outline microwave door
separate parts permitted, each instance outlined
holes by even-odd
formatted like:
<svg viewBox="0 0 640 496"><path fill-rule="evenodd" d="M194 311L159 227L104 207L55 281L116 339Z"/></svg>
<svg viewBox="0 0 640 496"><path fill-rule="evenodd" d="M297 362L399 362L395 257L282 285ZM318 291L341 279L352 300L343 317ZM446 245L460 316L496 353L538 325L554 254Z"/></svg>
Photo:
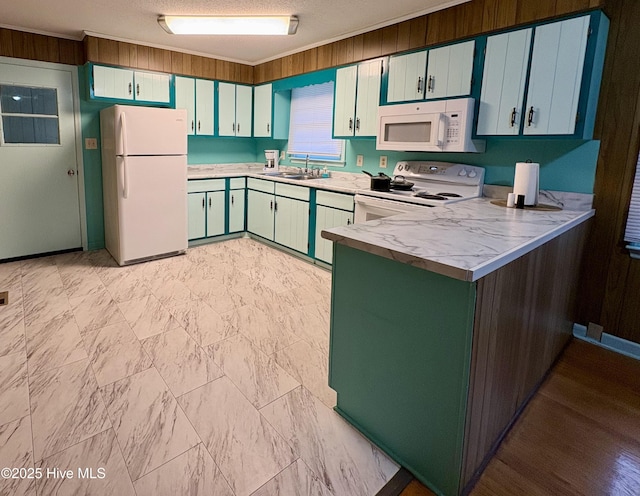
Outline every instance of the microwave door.
<svg viewBox="0 0 640 496"><path fill-rule="evenodd" d="M431 114L403 115L392 115L381 117L377 145L377 149L405 151L420 151L439 150L444 142L446 127L443 113L433 113Z"/></svg>

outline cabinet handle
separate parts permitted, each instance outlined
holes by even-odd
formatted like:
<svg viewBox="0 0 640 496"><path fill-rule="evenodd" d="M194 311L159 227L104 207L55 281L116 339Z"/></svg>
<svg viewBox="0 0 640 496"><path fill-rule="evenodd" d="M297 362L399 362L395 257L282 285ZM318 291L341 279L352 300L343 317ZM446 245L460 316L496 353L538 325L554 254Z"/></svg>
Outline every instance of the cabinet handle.
<svg viewBox="0 0 640 496"><path fill-rule="evenodd" d="M274 211L273 210L273 205L274 207L273 202L272 200L270 203L270 210Z"/></svg>
<svg viewBox="0 0 640 496"><path fill-rule="evenodd" d="M132 93L132 83L129 83L128 86L128 94L131 95Z"/></svg>
<svg viewBox="0 0 640 496"><path fill-rule="evenodd" d="M193 132L194 128L194 122L192 119L191 124L191 129Z"/></svg>
<svg viewBox="0 0 640 496"><path fill-rule="evenodd" d="M360 119L358 118L356 118L356 131L359 131L360 129Z"/></svg>
<svg viewBox="0 0 640 496"><path fill-rule="evenodd" d="M418 93L422 93L423 91L422 87L423 83L423 78L421 77L418 78L417 87L417 91Z"/></svg>
<svg viewBox="0 0 640 496"><path fill-rule="evenodd" d="M270 132L270 125L271 124L267 123L267 134L271 133Z"/></svg>
<svg viewBox="0 0 640 496"><path fill-rule="evenodd" d="M347 219L347 225L350 225L351 224L351 220L349 219Z"/></svg>
<svg viewBox="0 0 640 496"><path fill-rule="evenodd" d="M349 127L348 125L349 131L351 131L353 130L353 118L350 118L349 121Z"/></svg>
<svg viewBox="0 0 640 496"><path fill-rule="evenodd" d="M534 114L534 108L535 107L531 106L528 113L527 124L528 128L529 127L532 125Z"/></svg>
<svg viewBox="0 0 640 496"><path fill-rule="evenodd" d="M136 95L139 96L140 92L140 87L139 83L137 84L136 85Z"/></svg>
<svg viewBox="0 0 640 496"><path fill-rule="evenodd" d="M240 130L240 123L238 123L237 126L237 131L239 134Z"/></svg>
<svg viewBox="0 0 640 496"><path fill-rule="evenodd" d="M202 202L202 206L204 210L205 207L205 198L203 197Z"/></svg>
<svg viewBox="0 0 640 496"><path fill-rule="evenodd" d="M433 86L434 88L433 82L434 84L434 78L433 76L429 76L427 90L429 92L433 92Z"/></svg>
<svg viewBox="0 0 640 496"><path fill-rule="evenodd" d="M234 202L234 195L232 195L231 198L231 203L233 206Z"/></svg>
<svg viewBox="0 0 640 496"><path fill-rule="evenodd" d="M232 123L232 130L235 134L235 123L236 122Z"/></svg>
<svg viewBox="0 0 640 496"><path fill-rule="evenodd" d="M275 212L277 212L277 202L276 200L274 207Z"/></svg>
<svg viewBox="0 0 640 496"><path fill-rule="evenodd" d="M198 131L200 131L201 127L201 122L199 119L198 124Z"/></svg>
<svg viewBox="0 0 640 496"><path fill-rule="evenodd" d="M208 201L209 205L209 207L210 209L212 205L212 201L210 197L209 197Z"/></svg>
<svg viewBox="0 0 640 496"><path fill-rule="evenodd" d="M517 112L515 106L512 110L510 120L510 127L514 127L515 125Z"/></svg>

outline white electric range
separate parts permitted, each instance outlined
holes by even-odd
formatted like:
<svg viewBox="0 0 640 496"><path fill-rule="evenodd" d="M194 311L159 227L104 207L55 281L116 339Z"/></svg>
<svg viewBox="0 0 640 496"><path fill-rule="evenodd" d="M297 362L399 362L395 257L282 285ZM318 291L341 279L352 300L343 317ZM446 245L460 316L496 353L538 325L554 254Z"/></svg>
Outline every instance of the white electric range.
<svg viewBox="0 0 640 496"><path fill-rule="evenodd" d="M396 214L440 205L444 205L481 196L484 182L484 168L475 166L445 162L427 161L401 161L396 164L393 173L394 177L403 176L405 180L415 184L411 190L392 189L388 192L370 191L359 191L355 198L355 223L363 222Z"/></svg>

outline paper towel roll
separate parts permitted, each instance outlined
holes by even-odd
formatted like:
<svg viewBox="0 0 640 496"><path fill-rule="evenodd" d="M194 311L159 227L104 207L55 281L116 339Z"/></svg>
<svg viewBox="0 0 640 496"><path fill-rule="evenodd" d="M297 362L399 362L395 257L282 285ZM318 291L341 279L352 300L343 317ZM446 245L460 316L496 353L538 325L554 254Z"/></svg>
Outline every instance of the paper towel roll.
<svg viewBox="0 0 640 496"><path fill-rule="evenodd" d="M525 195L525 205L528 206L536 205L538 202L539 180L539 163L525 162L516 163L513 191L515 195Z"/></svg>

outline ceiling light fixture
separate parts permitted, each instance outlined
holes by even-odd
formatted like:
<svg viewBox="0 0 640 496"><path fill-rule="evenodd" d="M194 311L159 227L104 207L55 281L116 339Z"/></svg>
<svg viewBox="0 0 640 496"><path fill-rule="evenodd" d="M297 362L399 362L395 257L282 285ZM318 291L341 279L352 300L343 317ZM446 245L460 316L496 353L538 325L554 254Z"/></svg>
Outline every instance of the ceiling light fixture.
<svg viewBox="0 0 640 496"><path fill-rule="evenodd" d="M182 16L160 15L157 20L161 27L170 34L189 35L295 35L298 25L298 18L294 16Z"/></svg>

